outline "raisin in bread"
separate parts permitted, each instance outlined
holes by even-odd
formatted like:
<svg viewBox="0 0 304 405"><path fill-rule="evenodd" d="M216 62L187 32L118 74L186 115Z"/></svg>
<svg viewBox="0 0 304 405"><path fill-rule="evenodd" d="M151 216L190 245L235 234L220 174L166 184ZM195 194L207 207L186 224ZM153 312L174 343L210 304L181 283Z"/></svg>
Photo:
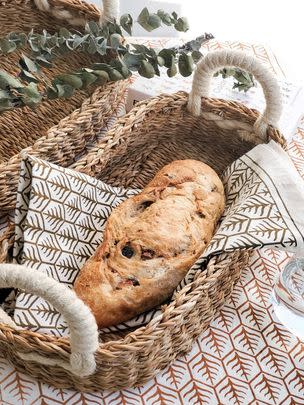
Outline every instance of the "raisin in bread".
<svg viewBox="0 0 304 405"><path fill-rule="evenodd" d="M170 297L177 286L205 249L214 234L215 228L224 208L224 191L222 183L215 171L205 164L194 160L183 160L172 162L159 171L150 183L137 195L128 199L115 208L108 219L105 229L103 242L94 255L85 263L75 283L75 292L91 309L100 328L123 322L162 303Z"/></svg>

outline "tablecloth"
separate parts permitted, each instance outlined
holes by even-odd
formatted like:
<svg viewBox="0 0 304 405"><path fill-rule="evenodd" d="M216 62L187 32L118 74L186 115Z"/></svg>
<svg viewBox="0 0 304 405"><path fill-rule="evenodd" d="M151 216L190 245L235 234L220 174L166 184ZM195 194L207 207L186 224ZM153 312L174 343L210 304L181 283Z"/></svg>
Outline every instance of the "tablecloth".
<svg viewBox="0 0 304 405"><path fill-rule="evenodd" d="M0 358L0 403L4 405L33 405L74 404L136 405L191 404L225 405L236 404L304 404L304 343L285 329L274 316L270 300L275 275L285 266L289 257L287 253L268 249L255 252L228 301L213 321L209 329L198 338L190 353L177 359L174 364L164 370L142 387L113 392L102 392L85 394L70 390L61 390L36 381L29 376L18 372L7 363L5 359ZM304 179L304 116L289 144L288 151L296 167ZM268 63L270 59L265 48L252 46L249 50ZM231 47L242 49L243 43L233 43ZM279 67L273 66L274 72Z"/></svg>

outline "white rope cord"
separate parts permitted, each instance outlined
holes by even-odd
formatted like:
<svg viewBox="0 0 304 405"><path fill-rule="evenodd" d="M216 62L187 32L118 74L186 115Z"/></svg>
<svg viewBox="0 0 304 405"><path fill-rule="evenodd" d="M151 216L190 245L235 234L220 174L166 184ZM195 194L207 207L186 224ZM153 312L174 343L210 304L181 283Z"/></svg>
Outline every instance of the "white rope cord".
<svg viewBox="0 0 304 405"><path fill-rule="evenodd" d="M107 21L118 20L119 14L119 0L103 0L103 12L101 15L101 21Z"/></svg>
<svg viewBox="0 0 304 405"><path fill-rule="evenodd" d="M188 106L188 110L197 117L201 112L201 97L209 97L210 86L213 74L222 68L227 67L237 67L251 73L262 86L266 102L266 108L263 114L258 119L255 124L255 132L265 140L268 125L270 124L276 128L282 112L282 104L280 90L279 86L273 74L262 64L255 58L243 52L228 50L221 50L207 54L197 65L193 80L192 89L189 95Z"/></svg>
<svg viewBox="0 0 304 405"><path fill-rule="evenodd" d="M13 287L30 292L43 298L50 302L66 319L70 332L70 341L71 349L70 364L60 359L50 359L34 353L26 354L20 354L20 357L44 364L55 364L71 371L76 375L81 377L90 375L94 373L96 366L94 354L98 347L98 332L96 322L94 317L87 306L77 297L74 291L47 276L40 272L24 266L12 264L0 264L0 288L9 288ZM8 324L11 326L16 326L12 321L8 322L8 317L3 310L0 313L0 322Z"/></svg>
<svg viewBox="0 0 304 405"><path fill-rule="evenodd" d="M67 10L62 7L54 7L50 5L48 0L34 0L35 3L38 9L42 11L47 12L54 16L55 18L60 19L66 20L69 24L77 26L82 26L86 23L85 19L81 17L77 17ZM101 13L101 20L110 21L114 19L118 19L119 15L119 0L103 0L103 13Z"/></svg>

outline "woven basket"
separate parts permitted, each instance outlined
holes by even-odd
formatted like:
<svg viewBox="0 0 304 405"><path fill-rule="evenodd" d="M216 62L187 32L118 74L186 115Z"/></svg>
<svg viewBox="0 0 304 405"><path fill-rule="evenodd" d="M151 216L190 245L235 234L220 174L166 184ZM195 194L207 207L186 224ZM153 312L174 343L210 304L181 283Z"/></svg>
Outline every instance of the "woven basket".
<svg viewBox="0 0 304 405"><path fill-rule="evenodd" d="M41 157L64 166L70 165L80 153L84 151L87 143L94 141L94 137L116 111L119 104L124 97L127 81L121 81L91 90L77 91L74 96L68 99L60 99L44 102L34 110L28 108L16 109L0 115L0 212L5 212L14 208L20 161L19 152L26 147L30 153ZM101 17L96 7L79 0L14 0L0 0L0 37L4 36L11 32L27 32L33 28L36 32L45 29L50 32L58 31L60 27L84 26L85 21L97 20ZM88 66L99 59L79 52L74 52L66 57L62 57L57 60L51 69L43 69L45 75L49 77L84 66ZM21 51L1 57L0 68L10 72L17 73ZM118 0L104 0L104 8L103 19L110 19L118 16Z"/></svg>
<svg viewBox="0 0 304 405"><path fill-rule="evenodd" d="M89 391L105 389L119 389L143 384L180 355L189 351L195 338L208 327L215 314L230 294L249 258L250 250L240 250L211 259L203 271L198 272L193 282L185 286L170 303L162 308L162 313L146 325L120 335L102 335L100 344L97 340L96 324L87 307L71 291L39 272L11 264L0 264L0 287L17 287L42 296L61 311L68 322L71 339L54 337L16 328L9 317L4 313L0 327L0 352L13 363L17 369L45 382L61 388L72 387L78 390ZM114 126L96 149L74 165L76 169L115 185L143 187L164 164L176 159L191 158L208 162L219 174L231 162L254 146L271 138L283 146L285 141L276 126L281 110L279 90L275 80L270 73L254 59L243 54L231 51L220 51L208 55L198 64L194 77L193 88L189 96L185 93L160 96L137 104L134 109ZM213 72L225 66L235 66L248 70L262 83L267 102L267 108L262 116L241 104L217 99L208 98L208 88Z"/></svg>

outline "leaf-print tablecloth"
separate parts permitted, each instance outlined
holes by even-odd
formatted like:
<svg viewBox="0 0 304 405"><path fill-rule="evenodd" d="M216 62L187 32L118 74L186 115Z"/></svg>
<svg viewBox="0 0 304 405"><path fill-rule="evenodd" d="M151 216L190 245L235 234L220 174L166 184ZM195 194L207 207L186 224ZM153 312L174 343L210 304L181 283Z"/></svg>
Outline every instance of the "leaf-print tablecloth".
<svg viewBox="0 0 304 405"><path fill-rule="evenodd" d="M249 265L245 270L230 299L222 309L207 331L201 335L188 355L181 357L172 365L159 374L145 386L111 393L103 392L84 394L69 390L60 390L35 381L31 377L18 372L8 364L4 359L0 359L0 403L9 405L24 404L28 405L83 404L127 405L200 404L212 405L221 404L227 405L234 404L304 404L304 345L275 319L269 299L275 275L284 267L288 259L288 253L265 249L254 254ZM289 154L300 174L304 177L304 117L289 147ZM267 62L267 50L260 48L253 51Z"/></svg>

